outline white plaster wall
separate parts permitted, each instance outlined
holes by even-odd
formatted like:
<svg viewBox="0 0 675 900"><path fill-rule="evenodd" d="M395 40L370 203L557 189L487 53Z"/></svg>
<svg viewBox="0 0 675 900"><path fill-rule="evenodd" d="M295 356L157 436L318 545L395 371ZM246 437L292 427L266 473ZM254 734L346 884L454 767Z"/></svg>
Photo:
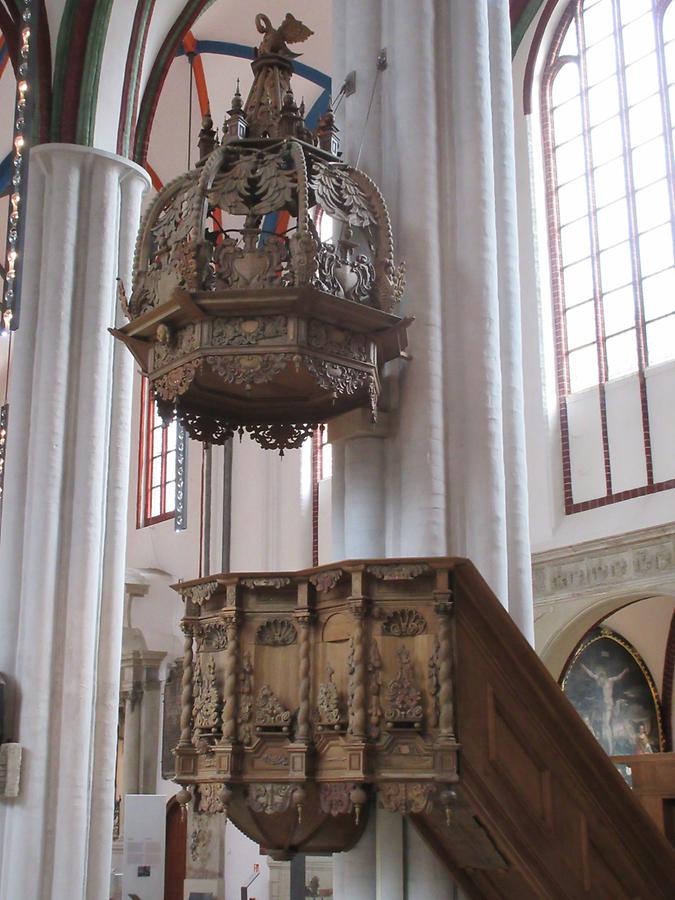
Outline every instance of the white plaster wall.
<svg viewBox="0 0 675 900"><path fill-rule="evenodd" d="M228 822L225 831L225 864L224 868L225 882L225 900L240 900L240 887L247 884L253 876L255 864L260 867L260 873L249 889L249 900L267 900L269 893L269 868L266 856L261 855L257 846L236 828L233 823Z"/></svg>
<svg viewBox="0 0 675 900"><path fill-rule="evenodd" d="M675 518L675 495L669 490L570 515L564 513L560 427L556 391L553 323L544 203L544 185L536 72L531 117L523 115L523 80L530 46L539 16L532 23L514 58L514 92L520 257L525 383L525 405L530 501L530 530L533 553L670 522ZM644 468L644 454L635 398L635 378L630 376L608 386L608 408L612 473L617 491L637 486ZM599 431L597 388L572 396L570 422L573 447L574 500L585 500L604 494L604 473ZM672 415L672 398L675 394L675 363L666 363L646 370L656 480L675 477L675 422ZM546 48L565 4L561 3L549 26L541 48Z"/></svg>
<svg viewBox="0 0 675 900"><path fill-rule="evenodd" d="M233 443L231 571L291 570L311 566L312 559L311 528L311 476L310 457L307 449L286 451L283 457L271 451L264 450L245 436L240 443L237 437Z"/></svg>

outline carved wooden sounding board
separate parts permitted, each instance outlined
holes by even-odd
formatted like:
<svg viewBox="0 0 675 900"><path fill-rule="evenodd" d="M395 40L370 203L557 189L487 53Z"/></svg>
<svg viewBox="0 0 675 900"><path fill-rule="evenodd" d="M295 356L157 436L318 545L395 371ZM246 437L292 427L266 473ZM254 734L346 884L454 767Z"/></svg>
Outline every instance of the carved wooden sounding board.
<svg viewBox="0 0 675 900"><path fill-rule="evenodd" d="M194 801L204 813L226 813L240 829L276 856L348 850L360 837L373 793L383 807L409 815L470 896L496 898L664 898L672 896L671 879L675 857L537 657L469 562L445 559L351 561L292 573L225 575L177 585L186 602L181 738L176 750L177 780L194 791Z"/></svg>

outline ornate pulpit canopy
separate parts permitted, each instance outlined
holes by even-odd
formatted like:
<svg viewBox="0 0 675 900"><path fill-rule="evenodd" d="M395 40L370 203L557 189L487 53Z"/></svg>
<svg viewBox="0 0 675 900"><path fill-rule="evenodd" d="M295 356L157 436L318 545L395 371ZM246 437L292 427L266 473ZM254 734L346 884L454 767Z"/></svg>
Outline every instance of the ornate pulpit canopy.
<svg viewBox="0 0 675 900"><path fill-rule="evenodd" d="M376 417L382 367L405 349L407 321L394 312L404 285L403 268L394 262L391 227L384 198L369 176L339 159L333 113L329 105L314 134L304 124L304 104L297 105L291 87L294 54L286 45L304 40L313 33L289 14L277 30L263 14L255 18L263 38L252 65L255 80L244 103L237 87L219 142L209 115L205 117L199 139L201 158L197 166L169 183L150 204L138 235L132 297L122 299L130 322L116 333L130 348L150 382L164 420L177 416L194 439L218 443L245 430L265 448L297 448L318 424L353 408L367 406Z"/></svg>

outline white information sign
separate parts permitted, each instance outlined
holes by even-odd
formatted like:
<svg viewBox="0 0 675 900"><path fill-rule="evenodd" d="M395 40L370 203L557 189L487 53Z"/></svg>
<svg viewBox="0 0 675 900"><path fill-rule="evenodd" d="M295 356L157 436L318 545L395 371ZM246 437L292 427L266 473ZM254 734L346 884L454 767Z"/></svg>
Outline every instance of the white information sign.
<svg viewBox="0 0 675 900"><path fill-rule="evenodd" d="M126 795L124 802L123 830L124 835L123 880L123 897L138 900L163 900L164 895L165 842L167 797L156 795L138 795Z"/></svg>

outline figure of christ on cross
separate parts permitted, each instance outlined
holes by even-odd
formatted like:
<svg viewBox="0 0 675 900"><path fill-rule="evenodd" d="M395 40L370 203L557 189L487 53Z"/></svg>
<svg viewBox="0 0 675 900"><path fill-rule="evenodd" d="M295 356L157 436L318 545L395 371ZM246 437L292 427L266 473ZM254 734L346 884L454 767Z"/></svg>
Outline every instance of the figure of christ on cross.
<svg viewBox="0 0 675 900"><path fill-rule="evenodd" d="M611 677L602 669L594 672L581 662L581 666L586 674L596 682L600 688L602 693L602 737L606 742L607 752L612 755L614 749L612 723L614 703L613 693L614 689L614 684L623 678L629 670L627 666L621 673Z"/></svg>

